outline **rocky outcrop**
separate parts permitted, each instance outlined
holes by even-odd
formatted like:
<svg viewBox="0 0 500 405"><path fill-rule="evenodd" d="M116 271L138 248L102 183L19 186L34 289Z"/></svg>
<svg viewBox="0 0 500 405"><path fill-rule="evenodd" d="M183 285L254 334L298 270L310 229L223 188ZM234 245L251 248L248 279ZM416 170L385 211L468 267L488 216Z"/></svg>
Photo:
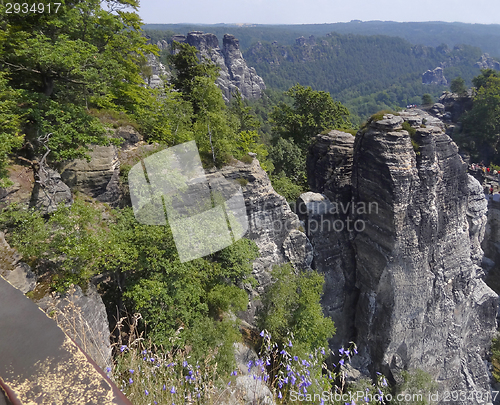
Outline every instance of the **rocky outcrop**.
<svg viewBox="0 0 500 405"><path fill-rule="evenodd" d="M311 188L318 192L302 195L298 205L314 250L313 266L325 274L326 283L324 299L325 311L342 327L350 328L360 352L352 361L362 373L383 372L395 381L400 381L401 371L421 369L430 374L438 383L440 391L456 390L489 392L490 380L485 362L491 339L495 332L498 297L483 281L483 271L480 266L484 259L480 244L484 233L487 209L482 188L478 182L466 173L466 166L458 154L458 148L443 131L444 124L420 110L412 109L399 115L385 115L382 120L372 121L358 133L353 146L347 135L335 132L317 137L310 150L308 170ZM311 233L308 221L337 222L338 230L343 223L344 231L336 233L316 225ZM401 127L405 120L415 128L416 133L411 136ZM449 402L463 405L477 402L468 398ZM344 216L338 208L350 204ZM350 219L351 230L345 229ZM348 335L337 339L345 340Z"/></svg>
<svg viewBox="0 0 500 405"><path fill-rule="evenodd" d="M5 188L0 188L0 209L5 207L10 204L15 203L21 205L28 206L33 188L34 179L33 168L30 166L24 166L16 164L12 164L7 168L8 172L8 178L12 184Z"/></svg>
<svg viewBox="0 0 500 405"><path fill-rule="evenodd" d="M101 202L109 203L112 206L117 206L119 202L121 193L119 185L119 174L120 166L118 158L117 147L113 145L108 146L92 146L92 150L88 153L91 160L81 159L77 159L63 163L61 166L61 179L74 191L78 191L94 198Z"/></svg>
<svg viewBox="0 0 500 405"><path fill-rule="evenodd" d="M402 117L385 117L393 121L392 128L381 129L380 122L372 123L366 131L358 133L355 144L353 174L353 195L356 202L377 203L379 212L356 215L356 219L364 221L365 230L357 234L353 242L356 250L356 281L360 294L355 322L364 359L373 368L387 371L396 379L401 369L422 369L431 374L438 382L441 390L489 391L489 379L484 360L496 327L497 296L481 279L482 272L478 264L480 254L477 243L486 212L485 207L481 202L481 188L466 173L466 168L452 140L437 127L417 129L414 141L419 144L417 156L408 133L401 130ZM469 400L453 402L459 404L476 403Z"/></svg>
<svg viewBox="0 0 500 405"><path fill-rule="evenodd" d="M480 69L489 69L500 70L500 62L490 57L489 53L484 53L486 54L483 54L478 62L474 65Z"/></svg>
<svg viewBox="0 0 500 405"><path fill-rule="evenodd" d="M258 303L257 299L271 281L270 272L272 265L291 262L298 268L309 268L312 260L312 248L305 234L300 231L301 223L284 198L275 192L267 175L262 169L257 159L250 164L236 162L208 175L208 182L212 183L221 176L235 184L246 183L242 188L248 220L248 231L246 236L257 244L260 254L253 264L253 270L252 274L258 282L258 286L254 289L249 285L244 286L250 295L249 307L246 313L241 314L241 318L250 324L254 324L254 318Z"/></svg>
<svg viewBox="0 0 500 405"><path fill-rule="evenodd" d="M185 36L177 35L172 39L178 42L185 42L197 48L201 57L206 57L220 67L220 74L217 80L217 84L222 91L225 101L231 100L234 91L239 91L243 98L259 98L266 87L262 78L258 76L254 68L248 67L241 53L239 46L239 41L232 35L224 34L222 50L219 46L219 41L215 35L198 31L192 31Z"/></svg>
<svg viewBox="0 0 500 405"><path fill-rule="evenodd" d="M472 109L473 99L473 93L470 89L465 95L459 95L455 93L448 92L444 92L439 99L439 104L444 107L444 111L435 112L434 114L439 118L443 118L455 123L459 121L460 118L463 113Z"/></svg>
<svg viewBox="0 0 500 405"><path fill-rule="evenodd" d="M147 59L147 64L150 68L150 72L148 72L146 79L148 86L152 88L163 88L163 81L162 77L169 77L169 73L163 64L159 61L158 57L152 54L146 55Z"/></svg>
<svg viewBox="0 0 500 405"><path fill-rule="evenodd" d="M448 82L444 75L444 72L442 67L438 67L433 70L427 70L422 76L422 83L425 84L446 85L448 85Z"/></svg>
<svg viewBox="0 0 500 405"><path fill-rule="evenodd" d="M500 194L496 194L494 195L487 195L488 207L487 222L482 246L485 255L489 260L483 260L483 268L485 268L487 274L486 281L497 293L500 293Z"/></svg>
<svg viewBox="0 0 500 405"><path fill-rule="evenodd" d="M356 302L358 297L358 291L355 285L355 269L354 250L350 241L355 225L350 223L349 213L351 209L352 191L351 185L354 138L351 134L333 130L329 134L317 136L309 151L307 159L307 169L309 185L312 191L301 195L297 203L296 211L303 222L306 233L313 247L313 260L312 267L325 276L325 283L322 304L325 315L333 319L337 331L330 343L333 347L347 346L355 337L354 322Z"/></svg>
<svg viewBox="0 0 500 405"><path fill-rule="evenodd" d="M110 333L108 320L105 306L95 287L91 283L84 294L79 286L72 287L66 294L51 293L36 301L37 305L44 310L73 341L88 355L97 363L102 370L112 366L112 352L110 342Z"/></svg>

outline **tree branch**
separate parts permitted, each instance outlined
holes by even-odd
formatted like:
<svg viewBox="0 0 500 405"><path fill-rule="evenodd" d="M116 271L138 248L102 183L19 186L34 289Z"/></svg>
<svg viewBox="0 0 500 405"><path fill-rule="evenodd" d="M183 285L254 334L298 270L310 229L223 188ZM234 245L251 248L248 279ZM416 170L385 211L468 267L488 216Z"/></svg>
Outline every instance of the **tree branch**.
<svg viewBox="0 0 500 405"><path fill-rule="evenodd" d="M60 75L60 73L54 71L44 72L20 65L16 65L8 62L3 61L4 64L12 67L16 69L17 70L26 71L42 75L49 75L53 77L54 78L68 82L74 84L78 84L85 85L88 83L67 78Z"/></svg>

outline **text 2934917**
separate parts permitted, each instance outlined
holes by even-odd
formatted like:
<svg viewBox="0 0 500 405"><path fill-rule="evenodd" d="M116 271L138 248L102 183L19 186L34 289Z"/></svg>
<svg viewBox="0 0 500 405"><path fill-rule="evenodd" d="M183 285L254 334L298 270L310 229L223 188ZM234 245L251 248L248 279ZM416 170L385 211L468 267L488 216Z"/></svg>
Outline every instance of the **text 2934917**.
<svg viewBox="0 0 500 405"><path fill-rule="evenodd" d="M35 3L13 3L9 2L3 4L5 8L5 14L34 14L36 13L41 14L50 14L57 13L62 3L41 3L43 2Z"/></svg>

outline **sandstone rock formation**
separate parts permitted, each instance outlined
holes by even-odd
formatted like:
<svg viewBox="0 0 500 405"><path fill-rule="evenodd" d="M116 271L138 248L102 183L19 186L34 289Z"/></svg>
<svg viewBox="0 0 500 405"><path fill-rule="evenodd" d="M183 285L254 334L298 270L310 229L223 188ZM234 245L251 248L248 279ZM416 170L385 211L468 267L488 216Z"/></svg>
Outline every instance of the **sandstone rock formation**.
<svg viewBox="0 0 500 405"><path fill-rule="evenodd" d="M120 165L118 158L118 152L116 146L111 145L109 146L92 146L92 151L89 152L90 160L82 159L77 159L66 162L61 165L61 178L72 190L80 192L95 198L99 201L108 203L113 206L118 205L120 197L119 176Z"/></svg>
<svg viewBox="0 0 500 405"><path fill-rule="evenodd" d="M434 114L439 118L443 118L446 114L450 114L449 115L448 119L453 122L457 122L462 114L472 108L473 98L473 93L470 89L465 95L459 95L454 93L448 92L444 92L439 99L439 104L444 105L444 112L441 113L444 115Z"/></svg>
<svg viewBox="0 0 500 405"><path fill-rule="evenodd" d="M36 301L37 305L45 311L50 317L56 321L58 325L79 347L97 363L102 370L112 366L112 352L110 342L110 333L106 310L102 299L93 285L89 284L85 294L79 286L72 287L68 292L62 295L55 293L47 295Z"/></svg>
<svg viewBox="0 0 500 405"><path fill-rule="evenodd" d="M325 273L330 290L326 288L324 301L336 303L338 308L330 313L341 318L346 316L353 325L360 354L355 361L358 368L367 372L382 371L397 381L402 370L423 369L438 382L440 391L457 390L489 392L489 374L484 362L495 329L498 297L482 280L483 273L480 264L483 256L480 246L486 218L486 207L481 187L477 181L469 176L456 146L439 126L419 127L426 113L411 111L400 116L387 115L381 120L372 122L357 134L352 154L351 201L355 208L347 212L352 224L360 220L363 226L349 233L349 237L314 232L308 234L315 249L313 266ZM350 171L343 165L349 161L347 134L332 133L317 138L307 163L318 168L310 184L323 194L302 195L302 203L308 206L306 219L316 219L320 212L313 207L321 202L324 209L341 200L348 192L336 193L331 190L349 188L345 174ZM412 137L401 126L405 120L413 124L417 133ZM344 306L350 300L355 304L355 315ZM347 264L350 250L354 249L355 264ZM475 400L449 402L456 404L472 404ZM329 169L320 169L327 160ZM336 287L327 277L340 283ZM326 239L336 243L321 243ZM344 293L339 300L339 291Z"/></svg>
<svg viewBox="0 0 500 405"><path fill-rule="evenodd" d="M478 62L476 62L475 66L481 69L489 69L500 70L500 62L490 57L489 53L484 53L486 54L483 54Z"/></svg>
<svg viewBox="0 0 500 405"><path fill-rule="evenodd" d="M178 35L173 37L173 40L179 42L185 42L197 48L201 57L206 57L220 67L220 75L217 80L217 84L222 90L225 101L230 100L234 91L238 90L244 98L259 98L266 87L262 78L258 76L254 68L248 67L243 57L239 48L239 41L232 35L228 34L224 34L222 50L219 46L219 41L215 35L198 31L193 31L184 36Z"/></svg>
<svg viewBox="0 0 500 405"><path fill-rule="evenodd" d="M163 88L163 81L161 77L169 77L169 73L163 64L159 61L158 57L152 54L147 54L147 64L151 69L151 73L147 78L147 83L149 87L154 88Z"/></svg>
<svg viewBox="0 0 500 405"><path fill-rule="evenodd" d="M330 343L334 347L347 346L355 337L354 322L356 302L358 297L358 292L355 286L355 267L354 250L350 242L352 236L353 224L348 223L352 197L351 188L354 136L340 131L332 131L325 135L318 135L310 149L307 160L307 167L309 186L314 192L305 193L299 198L296 211L303 222L306 233L314 249L312 267L325 276L325 283L322 304L325 314L334 320L337 332Z"/></svg>
<svg viewBox="0 0 500 405"><path fill-rule="evenodd" d="M442 67L438 67L433 70L427 70L422 76L422 84L426 84L447 85L448 83L447 79L445 78L443 69Z"/></svg>
<svg viewBox="0 0 500 405"><path fill-rule="evenodd" d="M253 270L252 274L258 282L258 287L253 290L249 285L245 286L250 296L250 301L248 311L240 316L249 323L253 324L258 301L254 300L262 293L271 280L270 271L273 265L287 262L291 262L298 268L308 268L312 260L312 247L304 233L299 230L301 225L297 216L290 208L284 197L275 192L267 175L260 166L259 161L255 158L251 164L237 162L232 165L224 167L219 171L209 174L208 179L211 184L220 176L235 183L243 179L247 184L242 189L246 207L248 220L248 232L246 236L255 242L259 248L260 255L253 264Z"/></svg>

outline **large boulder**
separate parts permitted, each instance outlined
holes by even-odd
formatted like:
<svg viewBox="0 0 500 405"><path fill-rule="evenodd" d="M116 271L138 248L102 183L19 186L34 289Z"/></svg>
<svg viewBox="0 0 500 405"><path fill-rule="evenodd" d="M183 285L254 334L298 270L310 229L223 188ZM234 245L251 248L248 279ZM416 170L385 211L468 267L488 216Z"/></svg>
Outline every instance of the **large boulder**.
<svg viewBox="0 0 500 405"><path fill-rule="evenodd" d="M117 206L121 197L121 193L119 185L119 181L120 163L118 157L117 147L113 145L107 146L100 146L94 145L89 153L90 160L82 159L76 159L65 162L61 165L61 178L73 191L77 191L95 198L101 202L105 202L113 206Z"/></svg>

